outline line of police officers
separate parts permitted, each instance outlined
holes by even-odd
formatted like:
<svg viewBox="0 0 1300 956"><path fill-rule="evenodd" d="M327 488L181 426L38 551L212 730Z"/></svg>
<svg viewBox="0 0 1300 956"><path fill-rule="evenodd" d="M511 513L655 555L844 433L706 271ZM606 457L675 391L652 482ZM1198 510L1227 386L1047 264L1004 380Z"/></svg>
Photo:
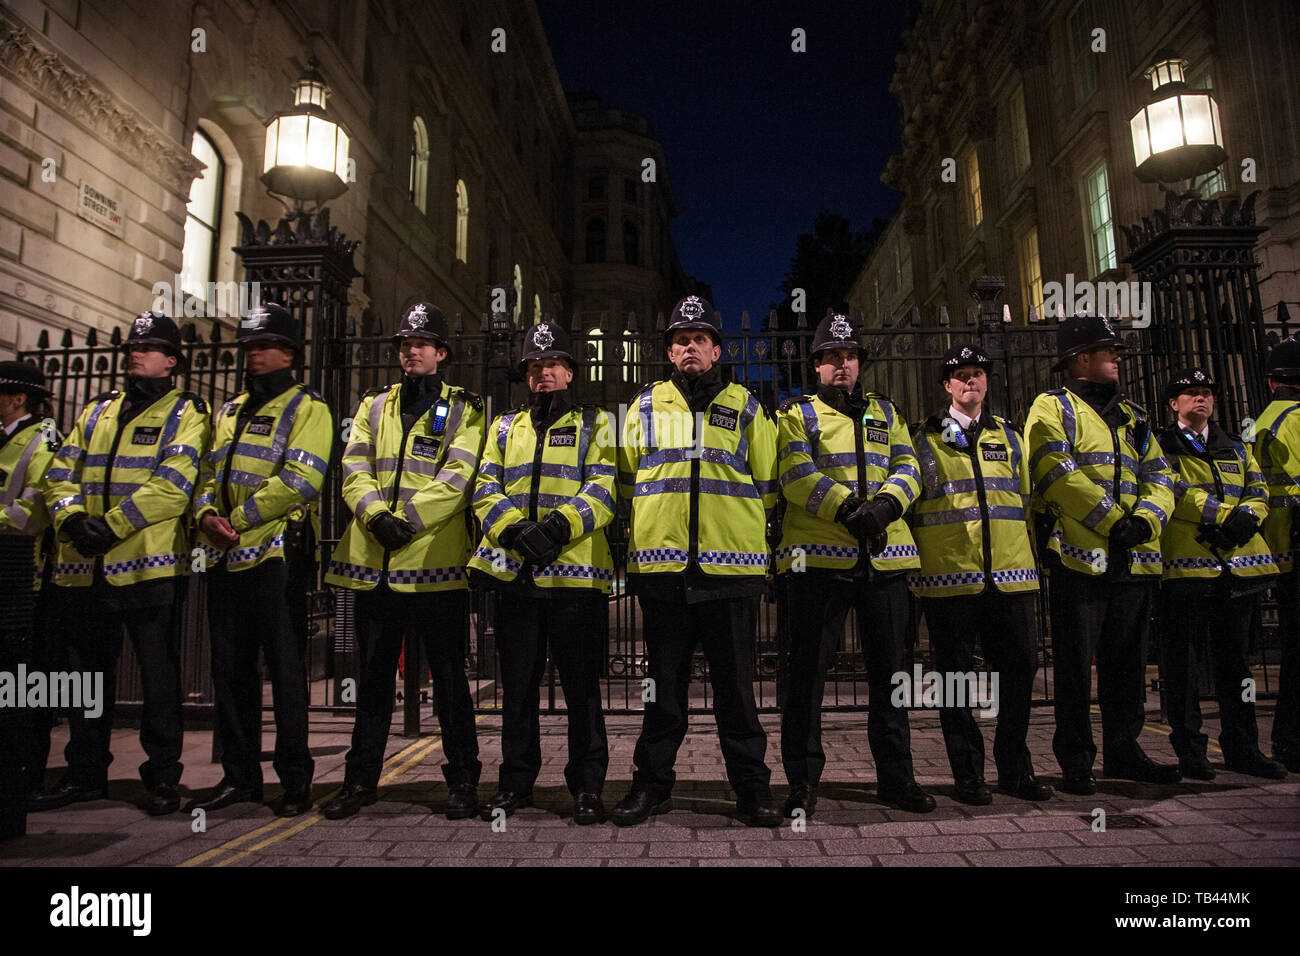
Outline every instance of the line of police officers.
<svg viewBox="0 0 1300 956"><path fill-rule="evenodd" d="M599 685L613 562L604 529L616 516L616 479L631 507L626 580L641 605L648 689L631 790L608 816L622 826L671 810L675 758L685 735L694 652L706 655L721 749L741 820L757 827L779 825L753 692L755 625L770 559L766 532L779 500L782 513L774 566L786 597L787 690L781 726L787 816L814 814L824 764L820 714L825 677L852 607L870 686L867 734L884 803L922 814L936 805L914 778L906 709L890 702L914 632L909 591L919 597L939 672L971 672L977 641L1000 682L994 753L1000 791L1037 802L1053 792L1034 778L1026 738L1036 654L1039 565L1051 575L1057 755L1067 793L1093 794L1096 751L1088 709L1095 658L1105 775L1158 783L1213 778L1201 727L1193 658L1208 645L1220 706L1226 768L1273 779L1300 768L1300 711L1296 698L1300 567L1291 559L1300 477L1300 340L1283 341L1267 357L1272 403L1243 438L1211 422L1217 386L1198 368L1176 374L1166 392L1177 422L1160 431L1118 388L1121 343L1106 318L1078 314L1059 326L1057 366L1068 379L1033 402L1023 436L984 407L992 361L973 343L952 348L939 373L951 404L911 429L888 397L859 389L859 331L842 315L822 320L811 349L818 390L783 403L774 423L751 393L720 374L721 333L709 303L692 295L677 304L664 340L674 372L635 395L620 435L604 410L572 401L575 361L562 328L545 322L529 329L522 364L531 398L485 425L482 399L442 378L450 347L443 313L427 302L407 309L397 333L403 380L363 396L344 441L342 494L353 516L328 565L325 582L354 592L362 677L344 783L322 812L340 819L375 801L393 706L393 677L404 639L420 640L431 668L452 820L528 807L541 765L538 689L549 649L564 690L569 722L566 776L579 825L607 819L601 795L609 760ZM127 336L128 386L93 398L62 442L33 412L48 393L38 368L0 363L0 558L37 570L36 591L7 592L2 629L9 659L24 639L35 667L104 672L107 703L97 719L72 711L66 770L55 787L40 790L48 748L49 716L20 731L31 811L103 797L106 788L115 668L123 633L131 637L143 678L142 775L150 814L176 811L182 766L178 618L191 559L191 522L206 561L213 675L224 778L197 806L209 811L262 799L260 648L272 679L280 816L312 809L304 621L319 528L317 504L335 439L330 408L292 374L302 335L290 313L269 303L240 321L248 387L210 417L203 400L172 385L182 354L176 323L158 312L139 315ZM502 759L495 796L480 806L478 744L463 654L471 581L497 592L503 702ZM1278 595L1283 652L1272 761L1259 751L1246 646L1261 590L1272 583ZM1149 621L1158 597L1163 628L1161 668L1178 767L1157 765L1140 748ZM959 801L988 805L983 737L969 707L945 706L940 719Z"/></svg>

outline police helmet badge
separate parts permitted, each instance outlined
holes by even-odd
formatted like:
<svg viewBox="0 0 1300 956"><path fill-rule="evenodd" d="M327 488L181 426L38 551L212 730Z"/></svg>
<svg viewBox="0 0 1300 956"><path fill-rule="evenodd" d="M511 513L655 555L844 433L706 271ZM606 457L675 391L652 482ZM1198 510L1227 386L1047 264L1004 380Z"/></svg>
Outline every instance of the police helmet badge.
<svg viewBox="0 0 1300 956"><path fill-rule="evenodd" d="M849 338L852 334L852 329L846 317L841 314L834 314L830 327L830 332L836 338L841 340Z"/></svg>
<svg viewBox="0 0 1300 956"><path fill-rule="evenodd" d="M408 323L411 328L416 329L423 328L427 322L427 310L423 303L418 303L412 308L408 318Z"/></svg>
<svg viewBox="0 0 1300 956"><path fill-rule="evenodd" d="M1195 372L1193 377L1198 381L1204 381L1206 378L1204 372L1198 369Z"/></svg>
<svg viewBox="0 0 1300 956"><path fill-rule="evenodd" d="M971 358L973 353L969 347L963 347L960 354L961 358L966 359Z"/></svg>
<svg viewBox="0 0 1300 956"><path fill-rule="evenodd" d="M269 318L269 313L263 308L259 307L251 312L241 322L241 327L252 329L260 329L265 325Z"/></svg>
<svg viewBox="0 0 1300 956"><path fill-rule="evenodd" d="M536 347L540 350L546 350L550 348L554 341L554 335L548 327L544 325L539 325L534 333L533 340Z"/></svg>
<svg viewBox="0 0 1300 956"><path fill-rule="evenodd" d="M138 336L146 335L152 329L153 323L153 319L151 314L147 312L138 316L135 320L133 326L133 332Z"/></svg>
<svg viewBox="0 0 1300 956"><path fill-rule="evenodd" d="M681 315L688 320L694 321L700 318L704 313L704 307L702 302L698 296L692 295L685 298L680 307Z"/></svg>

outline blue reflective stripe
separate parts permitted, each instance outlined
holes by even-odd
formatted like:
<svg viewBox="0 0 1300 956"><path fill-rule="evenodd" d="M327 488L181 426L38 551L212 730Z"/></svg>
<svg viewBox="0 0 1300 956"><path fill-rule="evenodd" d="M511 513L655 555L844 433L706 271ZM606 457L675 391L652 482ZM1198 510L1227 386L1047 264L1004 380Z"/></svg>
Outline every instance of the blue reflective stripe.
<svg viewBox="0 0 1300 956"><path fill-rule="evenodd" d="M115 399L109 399L97 404L92 411L87 420L83 435L86 446L89 447L92 435L96 427L98 421L102 414Z"/></svg>
<svg viewBox="0 0 1300 956"><path fill-rule="evenodd" d="M590 533L594 530L595 522L594 512L590 504L585 499L579 498L572 502L582 521L582 531L584 535Z"/></svg>
<svg viewBox="0 0 1300 956"><path fill-rule="evenodd" d="M249 498L244 504L242 509L249 526L260 524L262 520L258 507L254 498Z"/></svg>
<svg viewBox="0 0 1300 956"><path fill-rule="evenodd" d="M232 469L225 477L228 481L245 487L256 488L260 487L266 479L264 476L239 470Z"/></svg>
<svg viewBox="0 0 1300 956"><path fill-rule="evenodd" d="M1067 459L1055 465L1037 484L1037 492L1042 495L1060 478L1066 474L1077 469L1075 462L1071 459Z"/></svg>
<svg viewBox="0 0 1300 956"><path fill-rule="evenodd" d="M629 558L630 563L639 564L674 563L680 562L684 563L688 560L689 554L686 550L670 548L652 548L630 551Z"/></svg>
<svg viewBox="0 0 1300 956"><path fill-rule="evenodd" d="M805 507L808 512L815 515L818 513L820 506L826 495L837 483L828 477L823 476L815 485L806 502Z"/></svg>
<svg viewBox="0 0 1300 956"><path fill-rule="evenodd" d="M811 447L809 443L804 441L793 440L788 442L783 446L779 450L778 458L783 458L791 454L800 453L811 456Z"/></svg>
<svg viewBox="0 0 1300 956"><path fill-rule="evenodd" d="M483 522L485 527L494 527L501 517L511 510L514 506L513 502L509 498L503 497L488 513Z"/></svg>
<svg viewBox="0 0 1300 956"><path fill-rule="evenodd" d="M799 479L818 472L817 467L812 461L801 463L782 472L779 478L780 483L782 487L786 487Z"/></svg>
<svg viewBox="0 0 1300 956"><path fill-rule="evenodd" d="M499 421L497 432L497 443L500 451L504 452L507 439L508 433L513 422L519 413L517 411L504 414Z"/></svg>
<svg viewBox="0 0 1300 956"><path fill-rule="evenodd" d="M1022 456L1022 449L1019 439L1014 430L1004 420L1001 424L1004 435L1012 452L1012 459L1011 463L1013 474L1018 475ZM1019 491L1019 482L1017 477L1014 488L1006 490Z"/></svg>
<svg viewBox="0 0 1300 956"><path fill-rule="evenodd" d="M698 563L703 566L707 565L716 566L740 566L766 568L768 561L768 552L739 552L712 550L710 551L701 551L698 556Z"/></svg>
<svg viewBox="0 0 1300 956"><path fill-rule="evenodd" d="M746 432L754 418L759 413L760 405L751 393L746 392L746 402L740 414L738 423L739 439L737 444L736 457L741 461L746 463L744 467L737 465L733 466L738 470L748 474L747 460L748 456L749 442Z"/></svg>
<svg viewBox="0 0 1300 956"><path fill-rule="evenodd" d="M497 463L484 461L480 466L480 474L488 477L498 482L503 478L503 469L501 465Z"/></svg>
<svg viewBox="0 0 1300 956"><path fill-rule="evenodd" d="M1157 484L1172 489L1173 486L1170 477L1159 472L1144 473L1140 475L1141 481Z"/></svg>
<svg viewBox="0 0 1300 956"><path fill-rule="evenodd" d="M1203 506L1201 514L1201 519L1202 523L1214 523L1215 517L1220 508L1220 502L1212 496L1208 496Z"/></svg>
<svg viewBox="0 0 1300 956"><path fill-rule="evenodd" d="M585 466L586 474L590 477L612 477L616 474L614 466L602 464L589 464Z"/></svg>
<svg viewBox="0 0 1300 956"><path fill-rule="evenodd" d="M777 492L777 481L773 480L755 479L754 482L755 487L761 496L765 496Z"/></svg>
<svg viewBox="0 0 1300 956"><path fill-rule="evenodd" d="M806 434L808 441L806 451L811 457L815 457L819 443L819 424L816 412L811 401L798 403L802 415Z"/></svg>
<svg viewBox="0 0 1300 956"><path fill-rule="evenodd" d="M144 456L133 456L119 455L115 457L113 465L114 469L141 469L152 470L155 465L156 459L154 455Z"/></svg>
<svg viewBox="0 0 1300 956"><path fill-rule="evenodd" d="M1083 518L1081 523L1087 528L1094 529L1116 506L1114 499L1108 494L1103 494L1102 498L1087 515Z"/></svg>
<svg viewBox="0 0 1300 956"><path fill-rule="evenodd" d="M1145 509L1155 514L1160 520L1162 526L1167 523L1168 517L1162 508L1148 501L1142 501L1137 504L1135 510Z"/></svg>
<svg viewBox="0 0 1300 956"><path fill-rule="evenodd" d="M155 476L163 478L172 484L185 494L188 495L193 491L193 483L181 473L168 466L163 465L158 467L154 473Z"/></svg>
<svg viewBox="0 0 1300 956"><path fill-rule="evenodd" d="M84 506L84 497L80 494L75 494L58 500L49 508L52 516L67 507L74 505L79 505Z"/></svg>
<svg viewBox="0 0 1300 956"><path fill-rule="evenodd" d="M856 468L857 462L857 452L845 452L843 453L826 453L818 455L816 462L817 468L822 470L833 467L847 467Z"/></svg>
<svg viewBox="0 0 1300 956"><path fill-rule="evenodd" d="M598 484L589 482L583 486L579 492L579 495L584 495L594 499L599 502L612 512L615 508L614 502L608 491L602 486Z"/></svg>
<svg viewBox="0 0 1300 956"><path fill-rule="evenodd" d="M1048 454L1060 454L1058 453L1070 454L1071 448L1069 443L1061 441L1048 441L1043 443L1036 449L1031 457L1029 465L1031 470L1035 469L1041 460Z"/></svg>
<svg viewBox="0 0 1300 956"><path fill-rule="evenodd" d="M890 449L891 457L898 457L903 456L914 457L915 450L912 446L904 444L893 444Z"/></svg>
<svg viewBox="0 0 1300 956"><path fill-rule="evenodd" d="M69 442L65 442L59 449L55 458L64 458L76 461L84 459L85 453L84 449Z"/></svg>
<svg viewBox="0 0 1300 956"><path fill-rule="evenodd" d="M1065 432L1068 446L1072 449L1076 441L1077 425L1075 411L1065 391L1055 396L1060 404L1062 412L1062 424Z"/></svg>
<svg viewBox="0 0 1300 956"><path fill-rule="evenodd" d="M654 419L653 410L653 396L654 386L644 390L639 399L639 411L641 420L642 436L642 447L649 449L655 447Z"/></svg>
<svg viewBox="0 0 1300 956"><path fill-rule="evenodd" d="M885 455L869 452L864 452L863 459L868 467L877 467L882 469L888 471L890 462L889 458Z"/></svg>
<svg viewBox="0 0 1300 956"><path fill-rule="evenodd" d="M307 479L291 471L285 470L280 473L279 477L284 484L300 494L305 499L310 500L316 498L319 492Z"/></svg>
<svg viewBox="0 0 1300 956"><path fill-rule="evenodd" d="M73 478L73 470L66 468L50 468L46 474L46 478L47 482L54 482L71 481Z"/></svg>
<svg viewBox="0 0 1300 956"><path fill-rule="evenodd" d="M148 523L147 519L131 499L127 498L120 503L119 507L123 515L133 527L137 530L144 528Z"/></svg>
<svg viewBox="0 0 1300 956"><path fill-rule="evenodd" d="M307 391L300 389L288 403L281 413L280 418L273 441L273 448L278 457L286 452L288 437L292 427L294 414L297 408L307 397Z"/></svg>
<svg viewBox="0 0 1300 956"><path fill-rule="evenodd" d="M752 483L733 482L700 478L699 489L702 494L758 499L760 495ZM635 492L636 496L665 493L690 493L691 478L668 478L637 483Z"/></svg>
<svg viewBox="0 0 1300 956"><path fill-rule="evenodd" d="M109 496L127 496L140 488L142 483L134 482L111 482L108 487ZM83 492L92 496L103 495L105 488L105 483L101 481L87 481L82 483Z"/></svg>

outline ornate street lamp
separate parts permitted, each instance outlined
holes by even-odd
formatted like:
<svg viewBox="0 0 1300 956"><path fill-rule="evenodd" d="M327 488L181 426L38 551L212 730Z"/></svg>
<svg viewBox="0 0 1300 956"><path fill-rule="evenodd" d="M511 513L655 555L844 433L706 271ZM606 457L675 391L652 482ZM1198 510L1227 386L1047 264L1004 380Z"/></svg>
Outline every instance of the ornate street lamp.
<svg viewBox="0 0 1300 956"><path fill-rule="evenodd" d="M326 102L330 91L318 70L318 61L312 56L305 71L294 86L294 108L276 113L266 125L263 181L271 193L294 200L294 214L300 215L305 202L323 203L340 195L347 189L349 137L344 128L326 115Z"/></svg>
<svg viewBox="0 0 1300 956"><path fill-rule="evenodd" d="M1145 75L1152 83L1151 100L1133 116L1130 122L1137 176L1145 182L1174 182L1187 179L1216 168L1226 159L1217 103L1208 91L1190 91L1185 82L1186 61L1166 49L1157 54Z"/></svg>

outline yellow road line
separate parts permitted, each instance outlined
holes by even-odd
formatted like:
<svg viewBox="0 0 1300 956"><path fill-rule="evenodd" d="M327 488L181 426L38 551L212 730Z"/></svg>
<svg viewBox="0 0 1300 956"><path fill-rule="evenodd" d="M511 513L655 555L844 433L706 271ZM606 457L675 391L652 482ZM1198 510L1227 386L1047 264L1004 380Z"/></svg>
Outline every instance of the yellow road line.
<svg viewBox="0 0 1300 956"><path fill-rule="evenodd" d="M177 866L184 867L199 866L206 862L258 837L288 825L292 818L278 818L270 822L182 862ZM413 757L416 750L423 750L418 757L422 758L440 742L440 736L432 741L420 740L414 742L392 756L387 763L391 764L408 757ZM281 838L304 827L296 826L282 834ZM326 798L322 798L313 809L317 809L326 802ZM393 773L380 780L381 785L393 777ZM264 841L244 853L255 849L268 844ZM409 758L402 765L403 769L412 762ZM311 821L324 819L320 817L311 817Z"/></svg>

